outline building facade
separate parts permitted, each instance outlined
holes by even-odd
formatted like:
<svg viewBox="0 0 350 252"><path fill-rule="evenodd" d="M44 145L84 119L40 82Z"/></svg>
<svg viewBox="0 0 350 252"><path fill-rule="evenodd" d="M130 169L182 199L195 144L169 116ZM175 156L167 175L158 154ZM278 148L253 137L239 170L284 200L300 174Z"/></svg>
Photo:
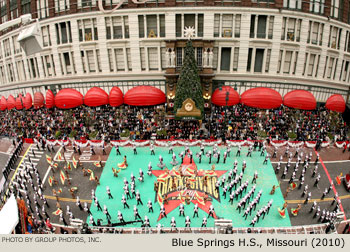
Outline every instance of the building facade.
<svg viewBox="0 0 350 252"><path fill-rule="evenodd" d="M118 9L113 10L120 2L115 0L100 1L92 0L0 0L1 24L26 13L32 13L32 18L37 18L40 25L43 50L33 55L26 55L16 40L23 27L14 27L0 33L0 95L4 96L38 92L50 89L56 92L62 88L70 87L78 90L84 95L90 87L97 86L104 88L108 92L115 84L125 92L135 85L152 85L164 90L169 100L174 96L178 74L181 69L186 39L184 33L184 27L194 27L196 32L193 40L203 88L203 96L209 100L214 89L222 85L232 85L240 94L249 88L262 86L271 87L283 95L294 89L306 89L313 93L318 102L325 102L329 96L336 93L341 94L349 104L350 80L350 23L349 0L267 0L263 1L245 0L238 1L228 0L154 0L141 4L130 0L125 0Z"/></svg>

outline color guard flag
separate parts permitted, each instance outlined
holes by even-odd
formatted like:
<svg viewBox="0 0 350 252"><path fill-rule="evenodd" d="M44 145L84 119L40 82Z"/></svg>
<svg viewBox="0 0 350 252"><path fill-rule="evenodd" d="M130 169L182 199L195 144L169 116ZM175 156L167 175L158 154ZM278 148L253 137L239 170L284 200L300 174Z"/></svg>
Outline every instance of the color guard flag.
<svg viewBox="0 0 350 252"><path fill-rule="evenodd" d="M67 161L67 169L71 171L72 170L70 162Z"/></svg>
<svg viewBox="0 0 350 252"><path fill-rule="evenodd" d="M96 161L95 163L94 161L94 165L97 167L101 167L100 162Z"/></svg>
<svg viewBox="0 0 350 252"><path fill-rule="evenodd" d="M62 193L62 188L60 188L57 192L58 194L61 193Z"/></svg>
<svg viewBox="0 0 350 252"><path fill-rule="evenodd" d="M58 167L58 163L54 163L53 165L56 169Z"/></svg>
<svg viewBox="0 0 350 252"><path fill-rule="evenodd" d="M57 158L60 162L62 159L61 151L60 153L59 151Z"/></svg>
<svg viewBox="0 0 350 252"><path fill-rule="evenodd" d="M290 186L292 189L292 190L296 188L297 186L298 185L294 182L293 181L290 185Z"/></svg>
<svg viewBox="0 0 350 252"><path fill-rule="evenodd" d="M48 155L46 155L47 162L50 164L52 162L52 158Z"/></svg>
<svg viewBox="0 0 350 252"><path fill-rule="evenodd" d="M59 207L56 211L52 212L54 215L59 215L63 212L62 211Z"/></svg>
<svg viewBox="0 0 350 252"><path fill-rule="evenodd" d="M72 161L74 168L77 168L77 163L78 163L75 159L73 155L73 161Z"/></svg>
<svg viewBox="0 0 350 252"><path fill-rule="evenodd" d="M48 180L50 186L52 186L52 180L53 182L52 177L53 176L50 176Z"/></svg>
<svg viewBox="0 0 350 252"><path fill-rule="evenodd" d="M91 174L93 171L91 169L87 169L87 172Z"/></svg>
<svg viewBox="0 0 350 252"><path fill-rule="evenodd" d="M64 180L65 182L66 177L63 171L61 169L60 174L60 178L63 185L64 185Z"/></svg>
<svg viewBox="0 0 350 252"><path fill-rule="evenodd" d="M95 179L94 174L95 173L91 172L89 180L91 181Z"/></svg>

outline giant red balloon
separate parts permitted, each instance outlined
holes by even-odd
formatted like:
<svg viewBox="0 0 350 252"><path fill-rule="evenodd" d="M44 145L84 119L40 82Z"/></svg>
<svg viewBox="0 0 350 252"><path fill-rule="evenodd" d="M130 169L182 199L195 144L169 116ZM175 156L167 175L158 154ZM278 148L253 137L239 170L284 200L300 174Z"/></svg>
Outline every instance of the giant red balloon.
<svg viewBox="0 0 350 252"><path fill-rule="evenodd" d="M5 97L3 96L1 97L0 106L0 110L4 111L5 109L6 111L7 105L7 101Z"/></svg>
<svg viewBox="0 0 350 252"><path fill-rule="evenodd" d="M15 106L17 110L21 110L23 109L23 105L24 101L23 97L20 93L16 99Z"/></svg>
<svg viewBox="0 0 350 252"><path fill-rule="evenodd" d="M84 100L84 104L91 107L94 107L108 104L109 100L108 99L108 94L102 89L98 87L92 87L85 95Z"/></svg>
<svg viewBox="0 0 350 252"><path fill-rule="evenodd" d="M268 109L277 108L282 104L282 98L280 94L276 91L272 89L264 87L259 87L257 88L253 88L245 91L241 96L241 103L247 106L252 107L264 109Z"/></svg>
<svg viewBox="0 0 350 252"><path fill-rule="evenodd" d="M112 107L116 107L121 105L122 103L123 105L123 94L119 87L116 87L116 86L112 88L109 95L109 103Z"/></svg>
<svg viewBox="0 0 350 252"><path fill-rule="evenodd" d="M294 90L289 92L284 96L283 100L283 104L286 106L293 108L304 110L314 110L316 107L316 100L312 93L308 91L304 90Z"/></svg>
<svg viewBox="0 0 350 252"><path fill-rule="evenodd" d="M82 105L83 103L83 95L78 91L74 89L66 88L61 90L60 90L55 97L55 106L62 109L68 109L77 107Z"/></svg>
<svg viewBox="0 0 350 252"><path fill-rule="evenodd" d="M7 109L10 110L14 108L15 108L15 104L16 104L14 97L11 95L10 94L7 100Z"/></svg>
<svg viewBox="0 0 350 252"><path fill-rule="evenodd" d="M40 92L36 92L34 95L34 108L37 109L38 109L44 106L44 99L45 101L43 94Z"/></svg>
<svg viewBox="0 0 350 252"><path fill-rule="evenodd" d="M239 103L240 98L239 95L232 87L228 86L224 86L223 85L222 90L218 89L215 90L212 96L211 102L216 105L221 106L232 106ZM226 105L226 100L228 97L227 103ZM228 91L228 96L227 94Z"/></svg>
<svg viewBox="0 0 350 252"><path fill-rule="evenodd" d="M51 90L47 90L46 95L46 104L45 104L47 108L51 108L55 106L55 98L53 92Z"/></svg>
<svg viewBox="0 0 350 252"><path fill-rule="evenodd" d="M164 92L159 89L152 86L137 86L127 91L127 92L124 97L124 103L128 105L137 106L148 106L161 104L166 102L166 98Z"/></svg>
<svg viewBox="0 0 350 252"><path fill-rule="evenodd" d="M327 109L338 112L342 113L344 112L346 108L346 104L344 99L342 95L336 94L335 94L331 96L327 99L326 105L325 105Z"/></svg>
<svg viewBox="0 0 350 252"><path fill-rule="evenodd" d="M30 93L27 93L24 99L24 106L26 110L27 108L27 110L31 108L32 106L32 97Z"/></svg>

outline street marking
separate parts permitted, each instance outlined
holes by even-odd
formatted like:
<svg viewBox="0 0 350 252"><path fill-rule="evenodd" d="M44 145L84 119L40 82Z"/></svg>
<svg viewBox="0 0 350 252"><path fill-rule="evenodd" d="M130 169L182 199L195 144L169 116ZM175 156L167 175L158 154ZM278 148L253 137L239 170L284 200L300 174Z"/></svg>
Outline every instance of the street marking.
<svg viewBox="0 0 350 252"><path fill-rule="evenodd" d="M65 198L64 198L58 197L59 201L72 202L74 202L75 204L76 200L77 199ZM54 196L45 195L43 196L47 199L53 200L56 200L56 197ZM90 203L93 201L91 200L80 199L81 202L85 202Z"/></svg>
<svg viewBox="0 0 350 252"><path fill-rule="evenodd" d="M322 166L323 167L326 174L330 183L332 182L332 180L328 171L321 157L319 157L320 162ZM335 189L335 184L333 183L332 187L335 195L337 194L336 187ZM339 205L341 212L345 213L343 206L342 207L341 201ZM344 220L347 220L346 215L344 214ZM315 148L314 150L317 156L318 153Z"/></svg>

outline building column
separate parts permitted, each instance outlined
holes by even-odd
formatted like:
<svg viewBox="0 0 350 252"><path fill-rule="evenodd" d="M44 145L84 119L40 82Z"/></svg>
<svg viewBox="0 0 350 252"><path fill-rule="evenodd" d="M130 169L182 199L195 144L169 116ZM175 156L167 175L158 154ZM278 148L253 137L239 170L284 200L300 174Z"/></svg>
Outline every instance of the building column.
<svg viewBox="0 0 350 252"><path fill-rule="evenodd" d="M256 49L255 47L251 48L254 50L252 50L251 63L250 72L253 72L254 74L255 60L256 53Z"/></svg>
<svg viewBox="0 0 350 252"><path fill-rule="evenodd" d="M218 74L221 70L221 54L222 48L220 45L218 48L218 55L217 70Z"/></svg>
<svg viewBox="0 0 350 252"><path fill-rule="evenodd" d="M254 38L257 38L258 28L258 16L260 15L256 15L255 18L254 33ZM255 51L254 54L255 56Z"/></svg>
<svg viewBox="0 0 350 252"><path fill-rule="evenodd" d="M268 48L265 48L264 51L263 59L262 70L262 74L266 73L265 72L266 64L267 54Z"/></svg>
<svg viewBox="0 0 350 252"><path fill-rule="evenodd" d="M124 47L123 50L123 54L124 60L125 70L124 71L126 72L130 71L128 69L128 63L127 58L126 47Z"/></svg>

